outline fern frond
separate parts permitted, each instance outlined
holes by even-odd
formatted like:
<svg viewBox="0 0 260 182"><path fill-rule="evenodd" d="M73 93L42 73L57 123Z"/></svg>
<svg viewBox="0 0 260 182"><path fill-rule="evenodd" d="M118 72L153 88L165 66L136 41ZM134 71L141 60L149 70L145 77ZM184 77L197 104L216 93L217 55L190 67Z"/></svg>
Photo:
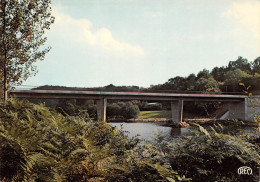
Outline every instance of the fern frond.
<svg viewBox="0 0 260 182"><path fill-rule="evenodd" d="M210 134L205 128L200 125L196 123L193 123L193 125L198 126L201 133L202 131L203 135L204 133L206 137L210 139L211 139L211 135Z"/></svg>

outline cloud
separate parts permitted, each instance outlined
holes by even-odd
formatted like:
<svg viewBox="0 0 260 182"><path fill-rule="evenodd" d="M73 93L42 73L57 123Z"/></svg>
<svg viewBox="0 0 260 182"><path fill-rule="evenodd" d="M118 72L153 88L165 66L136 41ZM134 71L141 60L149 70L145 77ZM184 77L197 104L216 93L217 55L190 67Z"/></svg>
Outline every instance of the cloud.
<svg viewBox="0 0 260 182"><path fill-rule="evenodd" d="M258 1L244 1L242 2L236 2L232 3L228 10L223 13L222 15L223 17L235 19L238 23L248 28L253 32L256 37L260 38L259 36L260 28L260 2ZM238 29L237 27L235 31L238 31L239 27Z"/></svg>
<svg viewBox="0 0 260 182"><path fill-rule="evenodd" d="M54 11L53 13L55 17L55 22L50 32L56 36L60 36L67 41L75 41L92 46L110 51L122 55L129 53L132 54L142 56L145 54L143 49L139 46L130 44L129 43L117 40L114 38L110 30L106 28L101 28L96 30L95 31L91 21L87 19L75 19L67 14L63 13L59 7L53 7Z"/></svg>
<svg viewBox="0 0 260 182"><path fill-rule="evenodd" d="M109 50L114 50L119 52L123 52L125 51L133 53L140 55L144 55L144 52L140 46L133 46L127 43L121 42L118 41L114 39L111 33L108 29L104 28L100 28L102 29L99 29L96 35L97 42L101 45L106 49Z"/></svg>

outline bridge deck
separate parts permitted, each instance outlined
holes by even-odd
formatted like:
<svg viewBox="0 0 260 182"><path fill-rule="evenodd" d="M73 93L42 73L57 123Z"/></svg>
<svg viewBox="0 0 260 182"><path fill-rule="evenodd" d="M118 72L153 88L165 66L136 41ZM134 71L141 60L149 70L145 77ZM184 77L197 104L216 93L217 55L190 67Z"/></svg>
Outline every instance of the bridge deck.
<svg viewBox="0 0 260 182"><path fill-rule="evenodd" d="M86 99L100 99L104 98L109 99L118 99L122 100L126 99L131 100L179 100L181 99L185 101L232 101L230 102L243 101L248 96L244 95L232 95L210 94L194 94L172 93L156 93L134 92L116 92L94 91L80 91L60 90L14 90L9 92L10 95L19 98L52 98L56 99L63 98Z"/></svg>

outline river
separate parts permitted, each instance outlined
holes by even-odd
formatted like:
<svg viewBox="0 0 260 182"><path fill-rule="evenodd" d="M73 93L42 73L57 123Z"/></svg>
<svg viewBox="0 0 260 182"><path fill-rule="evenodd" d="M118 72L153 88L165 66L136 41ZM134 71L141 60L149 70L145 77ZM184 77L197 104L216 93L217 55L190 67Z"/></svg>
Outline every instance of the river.
<svg viewBox="0 0 260 182"><path fill-rule="evenodd" d="M111 122L110 125L119 129L122 127L124 131L128 132L126 133L130 138L139 135L138 137L141 139L146 140L152 139L153 135L159 132L165 135L171 136L173 138L177 138L180 136L184 136L191 135L192 131L194 131L195 127L191 126L192 127L182 128L174 128L165 126L161 126L163 125L159 123L127 123L123 122L115 123ZM242 127L242 133L253 134L258 133L256 130L252 129L252 127ZM204 127L207 129L207 128L210 129L208 127Z"/></svg>
<svg viewBox="0 0 260 182"><path fill-rule="evenodd" d="M147 140L152 139L152 138L157 132L161 132L163 134L169 135L173 137L177 137L183 135L189 135L191 132L190 128L175 128L159 125L161 124L155 123L127 123L123 122L119 123L114 123L112 122L108 124L119 129L122 127L124 131L126 131L128 136L130 137L134 137L138 135L140 139L144 139Z"/></svg>

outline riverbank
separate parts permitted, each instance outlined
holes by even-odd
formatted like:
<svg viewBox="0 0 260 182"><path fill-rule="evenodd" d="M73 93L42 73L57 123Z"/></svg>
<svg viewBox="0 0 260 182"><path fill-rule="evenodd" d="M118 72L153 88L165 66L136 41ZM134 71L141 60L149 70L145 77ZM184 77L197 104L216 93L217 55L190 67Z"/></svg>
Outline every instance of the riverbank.
<svg viewBox="0 0 260 182"><path fill-rule="evenodd" d="M183 122L179 122L175 123L169 118L148 118L142 119L138 118L136 119L132 118L134 119L112 119L107 122L119 123L123 122L128 123L156 123L162 125L160 126L164 126L176 128L180 128L189 127L189 126L194 124L194 123L198 124L202 126L209 126L217 124L226 125L233 125L234 123L237 125L255 127L257 127L257 123L255 122L247 122L236 120L220 120L208 118L202 118L186 119L185 118Z"/></svg>
<svg viewBox="0 0 260 182"><path fill-rule="evenodd" d="M172 120L168 118L148 118L146 119L124 119L126 120L118 119L113 119L108 121L108 123L119 123L123 122L128 123L156 123L162 125L160 126L165 126L175 128L183 128L191 126L188 123L184 122L172 122Z"/></svg>
<svg viewBox="0 0 260 182"><path fill-rule="evenodd" d="M202 126L209 126L218 124L225 125L235 125L233 124L244 126L257 127L259 123L250 121L245 121L233 119L229 119L225 120L215 119L206 118L204 119L187 119L184 121L190 124L194 123L198 124Z"/></svg>

